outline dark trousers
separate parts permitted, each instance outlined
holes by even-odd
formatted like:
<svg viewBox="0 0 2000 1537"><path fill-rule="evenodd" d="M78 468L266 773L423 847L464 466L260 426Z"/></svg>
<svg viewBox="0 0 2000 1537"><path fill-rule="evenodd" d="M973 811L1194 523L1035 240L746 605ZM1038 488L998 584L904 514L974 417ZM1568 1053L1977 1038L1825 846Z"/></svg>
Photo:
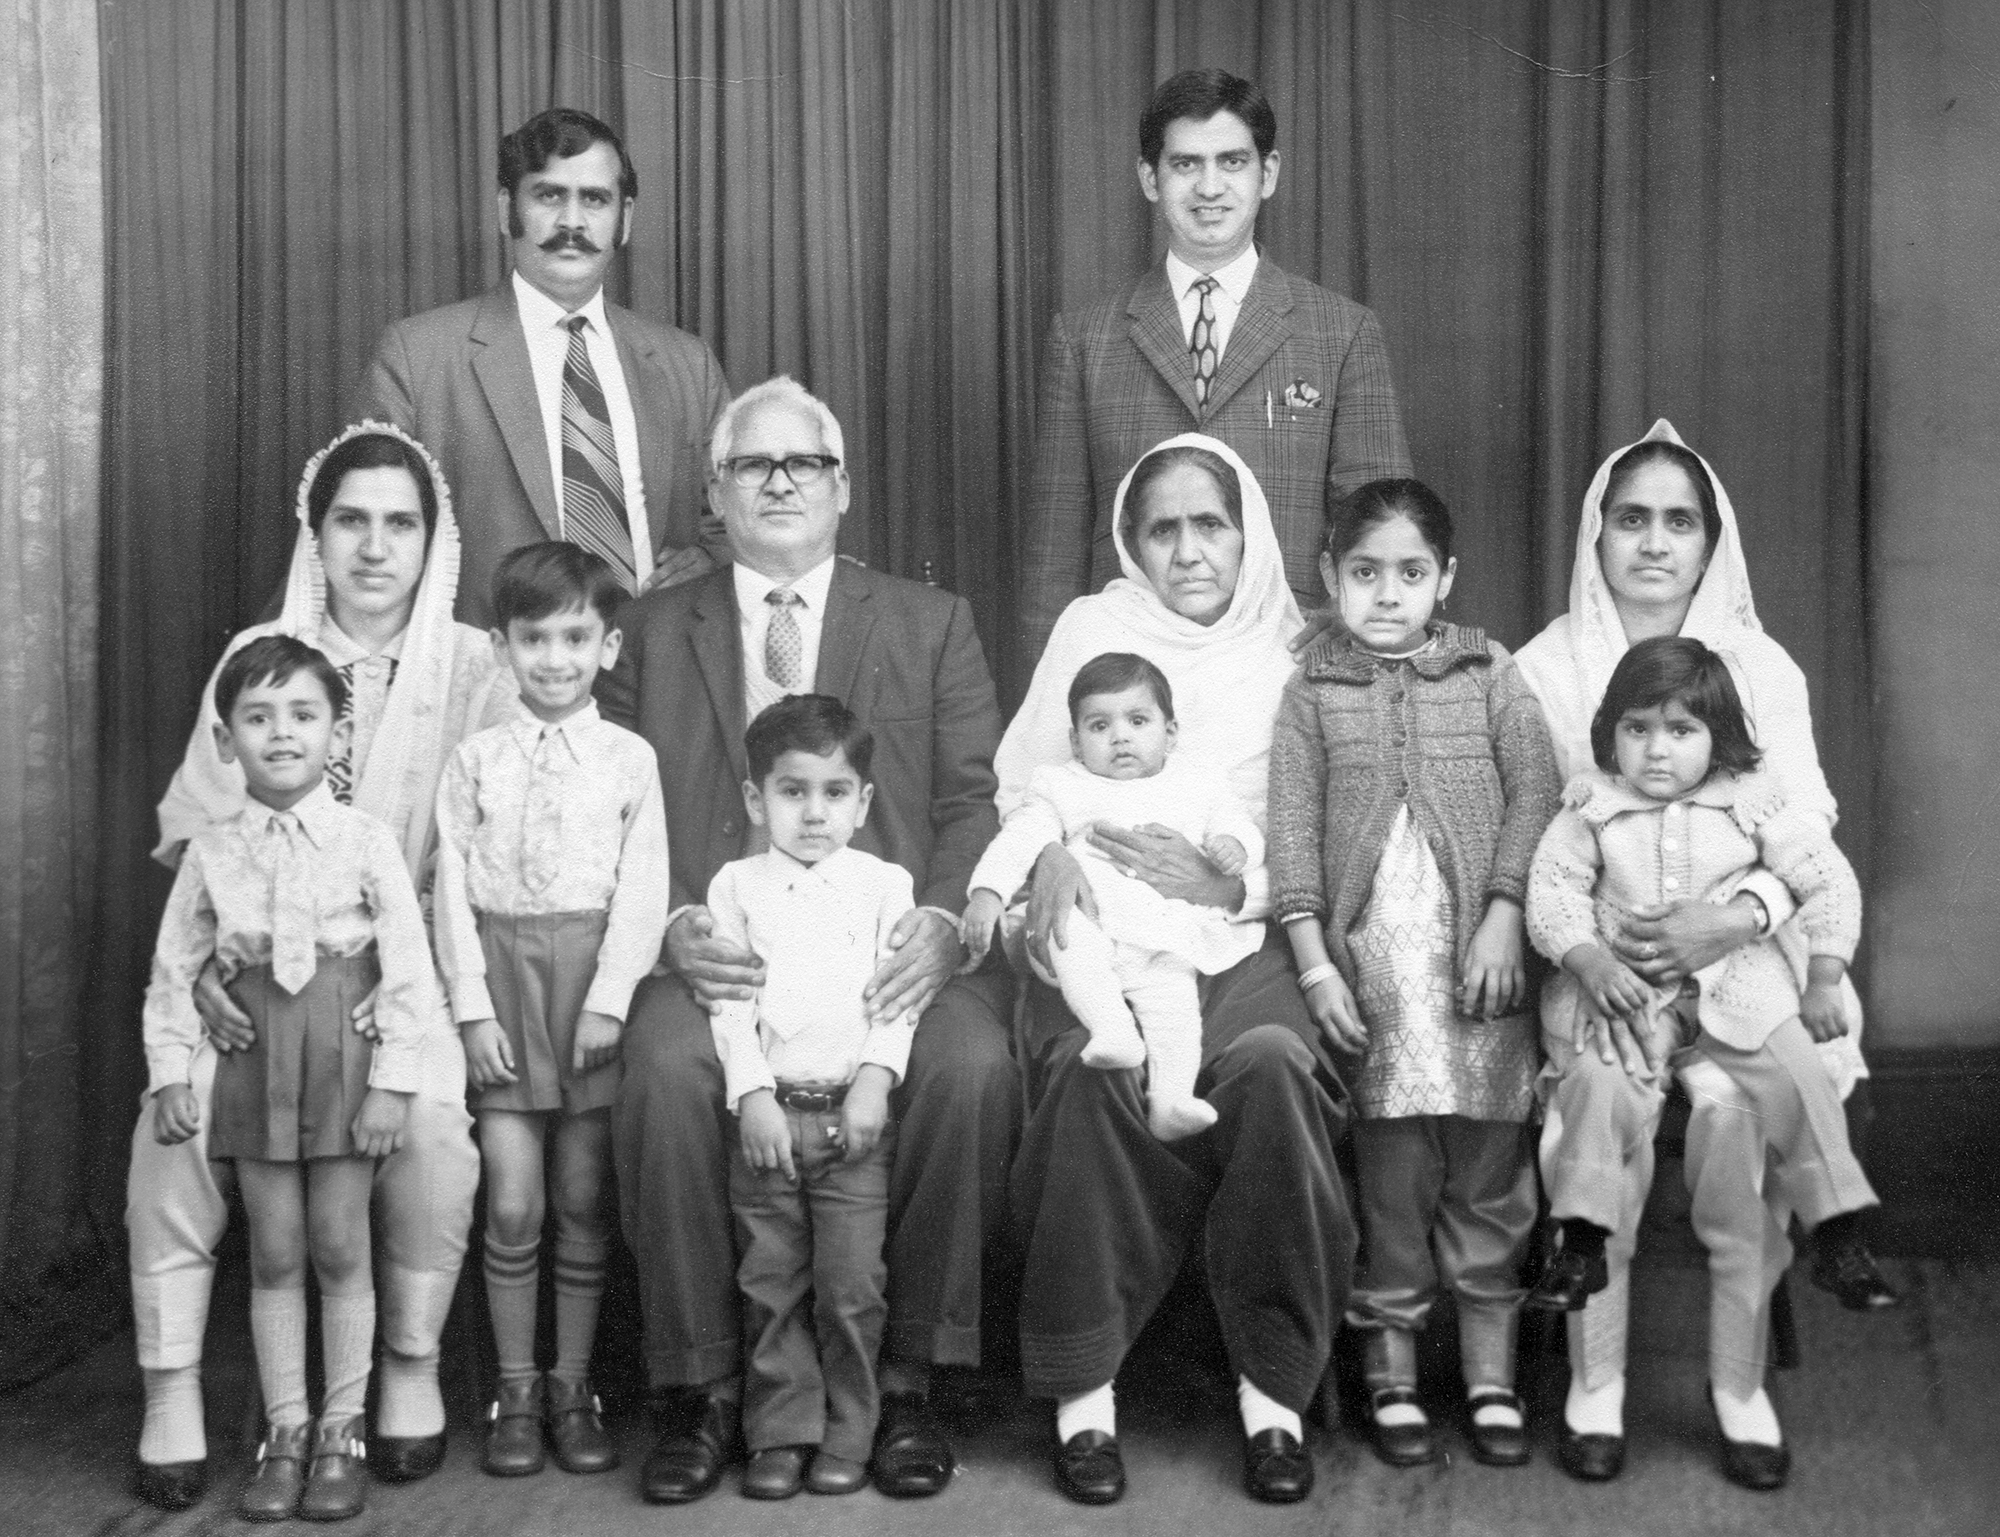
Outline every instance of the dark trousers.
<svg viewBox="0 0 2000 1537"><path fill-rule="evenodd" d="M1107 1383L1170 1285L1191 1242L1200 1236L1211 1294L1233 1369L1279 1402L1303 1411L1326 1369L1334 1330L1346 1301L1356 1247L1355 1226L1333 1153L1346 1119L1346 1097L1298 991L1294 971L1277 949L1268 947L1220 976L1202 979L1203 1063L1196 1090L1219 1111L1216 1126L1188 1140L1163 1145L1148 1129L1141 1073L1088 1068L1078 1058L1088 1038L1052 990L1036 985L1032 1047L1035 1100L1011 1182L1013 1208L1025 1251L1021 1330L1025 1386L1030 1396L1067 1397Z"/></svg>
<svg viewBox="0 0 2000 1537"><path fill-rule="evenodd" d="M622 1041L623 1072L613 1122L622 1225L639 1267L647 1373L653 1387L706 1383L736 1374L741 1364L741 1331L729 1191L730 1154L738 1133L724 1106L722 1076L706 1015L679 978L664 975L640 983ZM939 1364L978 1364L982 1250L1006 1223L1006 1174L1021 1127L1020 1087L1010 1048L1011 977L994 970L948 983L917 1028L905 1079L890 1100L899 1135L888 1194L888 1354Z"/></svg>
<svg viewBox="0 0 2000 1537"><path fill-rule="evenodd" d="M731 1155L730 1194L742 1255L737 1276L743 1299L746 1354L743 1426L749 1451L807 1444L859 1463L869 1458L880 1408L875 1364L886 1320L884 1243L895 1132L893 1125L865 1159L845 1162L843 1145L828 1136L840 1126L841 1113L787 1110L799 1182L789 1185L781 1173L751 1170L738 1146Z"/></svg>

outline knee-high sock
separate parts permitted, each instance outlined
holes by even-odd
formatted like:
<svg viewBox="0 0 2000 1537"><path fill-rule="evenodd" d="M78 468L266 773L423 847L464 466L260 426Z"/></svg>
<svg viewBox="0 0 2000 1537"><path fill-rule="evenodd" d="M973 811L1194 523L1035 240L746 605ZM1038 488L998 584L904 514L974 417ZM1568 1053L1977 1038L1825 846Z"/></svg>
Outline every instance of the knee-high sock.
<svg viewBox="0 0 2000 1537"><path fill-rule="evenodd" d="M588 1374L605 1277L608 1243L602 1236L585 1236L559 1230L555 1246L554 1269L556 1352L553 1375L573 1384L583 1382Z"/></svg>
<svg viewBox="0 0 2000 1537"><path fill-rule="evenodd" d="M325 1390L321 1419L324 1424L338 1423L362 1414L371 1366L376 1315L373 1289L346 1295L322 1295L320 1309Z"/></svg>
<svg viewBox="0 0 2000 1537"><path fill-rule="evenodd" d="M378 1436L412 1438L436 1435L445 1429L445 1414L438 1381L440 1337L453 1300L458 1274L384 1265L378 1303L383 1335L380 1389L375 1429Z"/></svg>
<svg viewBox="0 0 2000 1537"><path fill-rule="evenodd" d="M206 1458L205 1430L200 1365L144 1370L145 1414L138 1452L139 1459L146 1464L160 1465L199 1461Z"/></svg>
<svg viewBox="0 0 2000 1537"><path fill-rule="evenodd" d="M539 1239L513 1248L504 1244L489 1230L485 1239L483 1264L489 1311L495 1341L499 1378L503 1383L531 1378L536 1375L535 1354L539 1270L538 1265Z"/></svg>
<svg viewBox="0 0 2000 1537"><path fill-rule="evenodd" d="M306 1394L306 1291L300 1288L253 1288L251 1292L251 1328L267 1421L274 1426L293 1427L309 1422Z"/></svg>

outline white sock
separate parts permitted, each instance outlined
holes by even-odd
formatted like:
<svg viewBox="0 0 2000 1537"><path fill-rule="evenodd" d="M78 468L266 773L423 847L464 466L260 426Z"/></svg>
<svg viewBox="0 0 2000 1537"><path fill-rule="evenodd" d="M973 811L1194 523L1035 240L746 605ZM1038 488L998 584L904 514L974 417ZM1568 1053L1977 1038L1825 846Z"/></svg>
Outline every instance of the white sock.
<svg viewBox="0 0 2000 1537"><path fill-rule="evenodd" d="M1419 1403L1399 1402L1371 1407L1372 1416L1377 1423L1388 1428L1427 1424L1428 1416Z"/></svg>
<svg viewBox="0 0 2000 1537"><path fill-rule="evenodd" d="M1284 1430L1297 1439L1303 1439L1303 1429L1300 1416L1264 1393L1245 1376L1239 1376L1237 1387L1238 1402L1246 1439L1270 1429Z"/></svg>
<svg viewBox="0 0 2000 1537"><path fill-rule="evenodd" d="M1622 1374L1594 1390L1586 1389L1581 1376L1573 1374L1564 1407L1564 1420L1570 1430L1577 1435L1597 1434L1623 1436L1622 1412L1626 1381Z"/></svg>
<svg viewBox="0 0 2000 1537"><path fill-rule="evenodd" d="M439 1339L456 1290L457 1274L384 1265L378 1303L383 1341L375 1432L379 1437L414 1438L436 1435L445 1429L445 1411L438 1385Z"/></svg>
<svg viewBox="0 0 2000 1537"><path fill-rule="evenodd" d="M1479 1406L1472 1415L1474 1423L1481 1426L1502 1426L1514 1429L1522 1428L1523 1422L1520 1412L1509 1404L1489 1402ZM1468 1398L1475 1398L1483 1392L1512 1392L1511 1388L1496 1383L1480 1383L1468 1387Z"/></svg>
<svg viewBox="0 0 2000 1537"><path fill-rule="evenodd" d="M268 1424L289 1429L309 1422L306 1395L306 1293L304 1288L253 1288L250 1295L252 1336Z"/></svg>
<svg viewBox="0 0 2000 1537"><path fill-rule="evenodd" d="M1057 1402L1056 1419L1058 1441L1065 1444L1075 1435L1088 1430L1097 1430L1109 1435L1116 1435L1115 1395L1113 1383L1108 1382L1093 1390Z"/></svg>
<svg viewBox="0 0 2000 1537"><path fill-rule="evenodd" d="M139 1461L156 1466L205 1460L206 1454L204 1414L201 1392L201 1369L199 1364L169 1369L146 1369L143 1373L145 1389L145 1416L138 1451Z"/></svg>
<svg viewBox="0 0 2000 1537"><path fill-rule="evenodd" d="M1760 1386L1750 1398L1739 1400L1722 1389L1711 1387L1711 1394L1724 1435L1728 1440L1780 1447L1784 1439L1775 1411L1766 1391Z"/></svg>
<svg viewBox="0 0 2000 1537"><path fill-rule="evenodd" d="M375 1324L375 1298L372 1290L349 1295L323 1295L320 1302L325 1393L321 1419L330 1425L362 1414L372 1359Z"/></svg>

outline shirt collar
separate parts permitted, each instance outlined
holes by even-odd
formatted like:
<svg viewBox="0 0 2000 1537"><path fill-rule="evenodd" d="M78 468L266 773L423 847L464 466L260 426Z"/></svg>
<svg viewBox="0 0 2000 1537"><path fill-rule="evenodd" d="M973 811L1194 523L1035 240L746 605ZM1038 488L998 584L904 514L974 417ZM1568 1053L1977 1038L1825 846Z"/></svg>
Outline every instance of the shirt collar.
<svg viewBox="0 0 2000 1537"><path fill-rule="evenodd" d="M782 887L790 889L804 883L837 879L839 870L848 862L849 848L840 848L813 865L807 865L774 846L767 848L763 856L769 871Z"/></svg>
<svg viewBox="0 0 2000 1537"><path fill-rule="evenodd" d="M740 563L732 564L737 601L741 612L746 615L760 613L765 606L767 595L781 586L788 586L813 614L824 615L837 556L830 556L790 584L777 582Z"/></svg>
<svg viewBox="0 0 2000 1537"><path fill-rule="evenodd" d="M1259 254L1254 241L1242 254L1209 275L1214 277L1222 291L1240 307L1251 285L1259 259ZM1177 302L1184 300L1191 285L1204 275L1180 259L1176 254L1169 252L1165 263L1167 279Z"/></svg>
<svg viewBox="0 0 2000 1537"><path fill-rule="evenodd" d="M530 334L564 327L571 314L586 316L591 327L608 337L609 331L603 292L601 286L586 303L573 312L567 311L515 271L512 278L518 308L524 331Z"/></svg>
<svg viewBox="0 0 2000 1537"><path fill-rule="evenodd" d="M370 653L338 626L329 608L322 619L318 647L337 669L368 660L371 654L399 661L409 629L408 625L377 653Z"/></svg>
<svg viewBox="0 0 2000 1537"><path fill-rule="evenodd" d="M322 850L328 846L341 810L323 776L321 781L288 811L278 811L251 797L246 798L243 814L249 833L260 834L272 823L287 817L295 818L313 844Z"/></svg>
<svg viewBox="0 0 2000 1537"><path fill-rule="evenodd" d="M515 714L508 724L512 736L525 755L532 758L545 732L550 733L568 748L573 758L579 756L574 736L585 726L601 719L594 698L586 701L582 708L558 723L546 723L533 713L525 702L517 701Z"/></svg>

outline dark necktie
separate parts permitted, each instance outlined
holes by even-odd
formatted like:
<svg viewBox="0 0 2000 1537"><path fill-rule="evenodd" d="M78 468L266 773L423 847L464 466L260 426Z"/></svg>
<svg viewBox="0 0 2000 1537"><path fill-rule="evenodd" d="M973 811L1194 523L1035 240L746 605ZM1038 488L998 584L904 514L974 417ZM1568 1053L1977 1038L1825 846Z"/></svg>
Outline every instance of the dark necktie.
<svg viewBox="0 0 2000 1537"><path fill-rule="evenodd" d="M1205 408L1208 402L1218 362L1218 353L1215 334L1216 317L1212 297L1218 284L1214 276L1203 276L1193 286L1200 297L1199 309L1191 332L1190 349L1193 358L1195 373L1194 393L1198 405Z"/></svg>
<svg viewBox="0 0 2000 1537"><path fill-rule="evenodd" d="M629 592L636 590L636 568L617 450L603 391L592 366L583 332L589 320L578 314L563 322L571 334L563 376L562 411L562 443L565 533L571 541L604 557Z"/></svg>

